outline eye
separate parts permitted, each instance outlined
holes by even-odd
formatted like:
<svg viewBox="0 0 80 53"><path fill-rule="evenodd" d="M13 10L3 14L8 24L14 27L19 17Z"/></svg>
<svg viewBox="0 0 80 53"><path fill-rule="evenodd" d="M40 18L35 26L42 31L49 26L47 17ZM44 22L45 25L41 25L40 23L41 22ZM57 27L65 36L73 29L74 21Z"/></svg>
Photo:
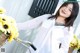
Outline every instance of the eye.
<svg viewBox="0 0 80 53"><path fill-rule="evenodd" d="M72 12L72 9L69 9L70 12Z"/></svg>
<svg viewBox="0 0 80 53"><path fill-rule="evenodd" d="M68 5L64 6L67 7L68 7Z"/></svg>

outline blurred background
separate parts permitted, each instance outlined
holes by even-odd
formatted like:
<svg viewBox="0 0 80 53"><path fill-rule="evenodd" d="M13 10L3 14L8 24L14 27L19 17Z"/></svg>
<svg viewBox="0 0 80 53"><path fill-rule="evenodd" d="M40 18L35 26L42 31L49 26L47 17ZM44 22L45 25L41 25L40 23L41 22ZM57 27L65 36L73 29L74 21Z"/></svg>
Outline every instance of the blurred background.
<svg viewBox="0 0 80 53"><path fill-rule="evenodd" d="M2 7L6 9L6 15L11 16L15 19L17 23L20 22L24 22L28 20L32 19L40 15L48 13L55 14L57 10L63 2L67 1L67 0L50 0L52 1L56 4L53 4L54 7L50 8L50 9L54 10L52 12L49 10L48 9L45 13L45 10L42 10L45 9L46 9L46 7L44 8L44 6L40 8L43 8L43 9L41 9L37 10L36 12L34 9L38 8L37 9L40 7L34 7L36 6L34 5L39 5L38 2L39 4L40 0L0 0L0 7ZM8 43L8 42L1 48L5 48L5 52L2 53L28 53L28 52L27 48L20 44L15 41L11 42L13 43ZM27 40L33 42L35 37L35 35L38 31L38 29L32 29L34 30L29 30L19 31L20 34L19 37L20 38L25 41ZM77 38L80 38L80 30L79 32L80 28L80 20L79 22L80 18L80 10L79 13L75 22L74 25L75 31L74 29L75 34L79 37ZM46 4L46 1L49 2L51 1L49 0L41 0L44 1ZM80 6L80 1L78 0L77 0L79 4ZM76 49L75 51L72 53L76 53ZM57 2L55 3L54 1L55 1ZM33 9L34 11L34 13L33 11L32 13ZM32 48L31 50L33 51ZM37 39L36 41L38 41ZM47 4L48 6L48 3Z"/></svg>

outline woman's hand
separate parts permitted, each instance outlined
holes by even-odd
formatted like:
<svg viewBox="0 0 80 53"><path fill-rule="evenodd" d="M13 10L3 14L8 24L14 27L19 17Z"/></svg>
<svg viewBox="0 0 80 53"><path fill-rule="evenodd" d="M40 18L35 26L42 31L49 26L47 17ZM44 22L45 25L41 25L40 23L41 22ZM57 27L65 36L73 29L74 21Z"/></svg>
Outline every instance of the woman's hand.
<svg viewBox="0 0 80 53"><path fill-rule="evenodd" d="M7 39L6 35L3 33L0 35L0 47L4 45L4 44Z"/></svg>

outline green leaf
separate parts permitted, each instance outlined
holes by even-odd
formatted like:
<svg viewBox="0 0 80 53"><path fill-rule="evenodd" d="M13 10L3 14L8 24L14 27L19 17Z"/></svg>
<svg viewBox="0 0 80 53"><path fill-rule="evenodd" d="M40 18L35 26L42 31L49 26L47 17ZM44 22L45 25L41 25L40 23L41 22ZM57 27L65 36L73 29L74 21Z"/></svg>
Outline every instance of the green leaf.
<svg viewBox="0 0 80 53"><path fill-rule="evenodd" d="M2 33L2 32L0 29L0 37Z"/></svg>

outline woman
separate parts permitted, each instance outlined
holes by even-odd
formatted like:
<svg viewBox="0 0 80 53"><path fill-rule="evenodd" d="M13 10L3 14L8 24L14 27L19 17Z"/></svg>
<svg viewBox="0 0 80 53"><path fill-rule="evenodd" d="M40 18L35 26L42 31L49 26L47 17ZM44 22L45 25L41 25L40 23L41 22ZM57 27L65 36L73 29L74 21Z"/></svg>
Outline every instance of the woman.
<svg viewBox="0 0 80 53"><path fill-rule="evenodd" d="M73 35L73 28L72 27L75 20L77 16L79 10L79 6L77 2L66 2L62 4L62 5L57 12L56 15L52 15L48 14L43 15L29 21L22 23L18 23L18 28L19 30L32 29L38 27L40 27L40 29L36 36L35 40L33 42L36 47L37 47L37 51L35 53L68 53L69 46L71 39L72 41ZM31 52L33 53L35 52Z"/></svg>
<svg viewBox="0 0 80 53"><path fill-rule="evenodd" d="M21 23L17 23L17 26L19 30L33 29L39 27L40 30L39 31L36 35L36 37L33 42L33 44L37 47L37 51L31 53L68 53L68 50L71 39L72 41L73 35L73 31L72 27L75 20L77 16L79 10L79 6L77 2L66 2L62 4L62 5L57 12L56 15L47 14L37 17L36 18L29 21L28 21Z"/></svg>

